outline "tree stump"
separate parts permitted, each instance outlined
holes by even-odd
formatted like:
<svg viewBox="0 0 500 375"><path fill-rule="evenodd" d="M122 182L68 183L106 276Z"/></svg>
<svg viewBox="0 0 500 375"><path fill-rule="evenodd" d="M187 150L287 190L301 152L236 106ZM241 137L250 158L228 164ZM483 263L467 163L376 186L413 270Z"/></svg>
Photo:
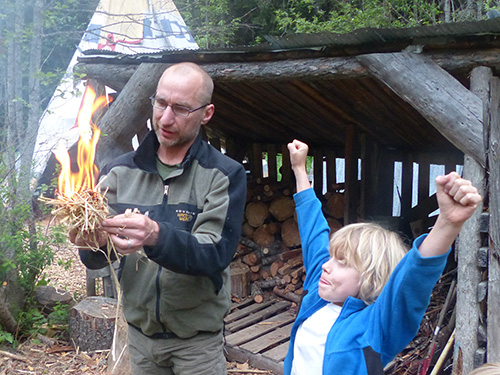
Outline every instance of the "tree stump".
<svg viewBox="0 0 500 375"><path fill-rule="evenodd" d="M105 297L88 297L73 307L70 313L70 338L73 345L83 351L105 350L110 349L112 345L117 309L117 300Z"/></svg>
<svg viewBox="0 0 500 375"><path fill-rule="evenodd" d="M242 263L239 261L235 261L230 264L231 284L231 293L237 297L242 298L246 298L250 293L250 279L249 281L250 273L250 269L247 265Z"/></svg>

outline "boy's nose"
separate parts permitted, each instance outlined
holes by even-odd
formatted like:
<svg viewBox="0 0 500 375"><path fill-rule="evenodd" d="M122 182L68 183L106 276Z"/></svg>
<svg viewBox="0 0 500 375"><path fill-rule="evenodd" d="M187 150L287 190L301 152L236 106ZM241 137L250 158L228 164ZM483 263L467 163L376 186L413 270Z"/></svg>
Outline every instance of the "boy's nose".
<svg viewBox="0 0 500 375"><path fill-rule="evenodd" d="M327 272L328 273L332 272L331 271L331 264L332 260L330 259L329 261L325 262L322 266L323 271Z"/></svg>

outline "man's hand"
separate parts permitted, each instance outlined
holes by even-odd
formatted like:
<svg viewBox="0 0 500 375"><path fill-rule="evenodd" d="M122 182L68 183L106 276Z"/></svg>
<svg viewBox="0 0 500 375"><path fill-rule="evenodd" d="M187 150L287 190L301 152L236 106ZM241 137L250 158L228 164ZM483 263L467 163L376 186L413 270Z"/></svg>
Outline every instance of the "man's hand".
<svg viewBox="0 0 500 375"><path fill-rule="evenodd" d="M117 251L121 254L125 255L130 254L140 249L144 246L154 246L157 241L159 233L159 226L157 222L142 214L136 213L125 213L109 218L103 221L101 225L101 229L109 233L112 241Z"/></svg>
<svg viewBox="0 0 500 375"><path fill-rule="evenodd" d="M91 232L86 232L78 233L77 229L72 229L69 233L69 240L79 248L81 249L96 250L106 245L107 241L107 237L106 233L99 229L97 229Z"/></svg>

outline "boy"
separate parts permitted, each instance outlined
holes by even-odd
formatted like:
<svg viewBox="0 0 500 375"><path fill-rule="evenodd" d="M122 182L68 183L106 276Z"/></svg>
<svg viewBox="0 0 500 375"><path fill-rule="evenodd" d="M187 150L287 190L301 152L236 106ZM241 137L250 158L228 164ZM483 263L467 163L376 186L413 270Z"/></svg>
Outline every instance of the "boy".
<svg viewBox="0 0 500 375"><path fill-rule="evenodd" d="M321 204L311 188L305 168L308 146L297 139L288 145L292 169L296 178L297 192L294 196L303 251L304 264L307 277L304 283L304 297L295 323L292 329L289 349L285 362L285 374L302 375L340 374L344 375L383 374L383 367L408 345L418 331L422 317L428 305L433 287L441 275L451 247L463 224L472 214L482 199L470 182L463 179L455 172L436 178L437 196L440 212L434 227L428 235L423 235L415 240L412 249L405 255L403 244L397 235L374 224L351 224L338 231L329 240L329 229L321 210Z"/></svg>

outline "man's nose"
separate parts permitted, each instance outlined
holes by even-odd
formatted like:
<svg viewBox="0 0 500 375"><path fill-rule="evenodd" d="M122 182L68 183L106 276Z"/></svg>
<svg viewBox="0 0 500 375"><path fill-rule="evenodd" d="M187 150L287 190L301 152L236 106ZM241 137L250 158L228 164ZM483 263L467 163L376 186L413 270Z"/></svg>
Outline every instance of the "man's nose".
<svg viewBox="0 0 500 375"><path fill-rule="evenodd" d="M162 123L172 123L175 117L175 113L173 111L171 106L167 106L163 112L160 119Z"/></svg>

